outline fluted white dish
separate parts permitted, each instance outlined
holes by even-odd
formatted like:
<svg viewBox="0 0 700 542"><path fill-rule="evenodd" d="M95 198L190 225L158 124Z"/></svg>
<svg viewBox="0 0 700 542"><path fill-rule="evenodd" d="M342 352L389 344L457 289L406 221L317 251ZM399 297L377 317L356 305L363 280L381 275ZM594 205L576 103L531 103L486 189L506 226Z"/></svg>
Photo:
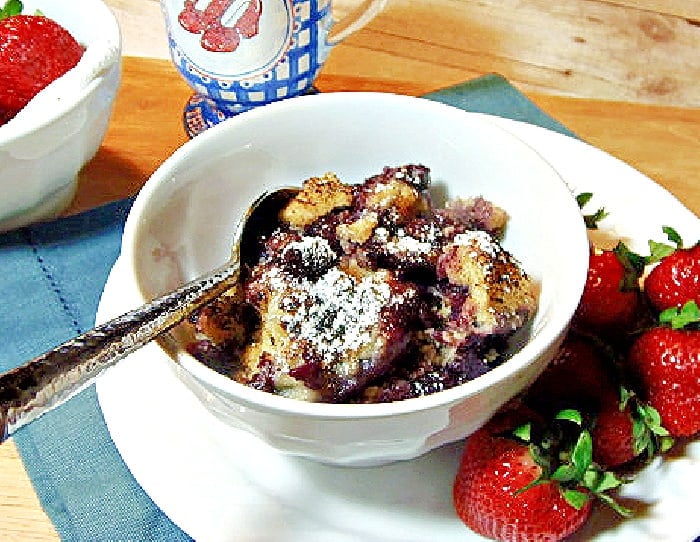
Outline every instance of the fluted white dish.
<svg viewBox="0 0 700 542"><path fill-rule="evenodd" d="M587 270L588 244L584 224L573 196L560 177L538 153L487 118L423 99L376 93L333 93L289 99L230 119L187 142L162 164L140 191L125 225L121 258L142 302L226 262L231 254L233 228L248 205L265 189L302 182L307 177L334 170L345 181L360 181L387 166L418 162L431 167L435 197L484 196L509 212L509 222L504 243L540 285L539 305L527 344L506 363L462 386L424 397L385 404L362 405L305 403L248 388L206 367L184 351L184 340L162 342L164 350L175 359L171 367L208 410L230 426L247 430L280 451L335 465L364 466L410 459L471 433L543 370L559 344L580 298Z"/></svg>

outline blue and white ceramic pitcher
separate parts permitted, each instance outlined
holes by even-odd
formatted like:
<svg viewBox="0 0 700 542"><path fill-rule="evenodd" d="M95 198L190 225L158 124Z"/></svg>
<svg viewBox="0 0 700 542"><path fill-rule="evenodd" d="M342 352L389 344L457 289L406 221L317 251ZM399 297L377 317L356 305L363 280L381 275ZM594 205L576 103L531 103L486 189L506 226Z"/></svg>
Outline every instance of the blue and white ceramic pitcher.
<svg viewBox="0 0 700 542"><path fill-rule="evenodd" d="M193 136L226 118L255 107L308 92L333 46L371 20L383 7L387 0L364 0L360 6L340 21L333 20L331 0L161 0L172 59L176 67L195 92L185 107L185 127L189 135Z"/></svg>

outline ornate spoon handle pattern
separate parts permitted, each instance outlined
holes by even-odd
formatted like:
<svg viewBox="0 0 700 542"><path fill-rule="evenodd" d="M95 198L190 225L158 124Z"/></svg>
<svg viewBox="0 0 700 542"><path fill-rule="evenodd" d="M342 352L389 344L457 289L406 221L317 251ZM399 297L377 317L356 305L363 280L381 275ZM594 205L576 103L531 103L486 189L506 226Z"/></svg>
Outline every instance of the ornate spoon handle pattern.
<svg viewBox="0 0 700 542"><path fill-rule="evenodd" d="M187 284L143 306L116 318L62 344L51 350L0 376L0 443L4 442L15 430L62 403L91 383L106 369L124 357L160 335L185 319L197 309L235 284L239 277L240 265L235 259L228 266Z"/></svg>
<svg viewBox="0 0 700 542"><path fill-rule="evenodd" d="M235 284L239 276L240 267L238 261L234 260L224 268L186 284L178 289L68 341L12 370L0 375L0 443L4 442L15 430L62 403L91 383L106 369L124 357L160 335L185 319L197 309Z"/></svg>

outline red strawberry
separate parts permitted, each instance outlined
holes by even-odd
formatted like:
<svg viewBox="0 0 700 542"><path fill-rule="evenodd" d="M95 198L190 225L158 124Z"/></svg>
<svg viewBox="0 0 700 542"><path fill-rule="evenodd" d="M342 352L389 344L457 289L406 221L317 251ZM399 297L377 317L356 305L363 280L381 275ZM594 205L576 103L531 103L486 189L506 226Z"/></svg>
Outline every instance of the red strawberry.
<svg viewBox="0 0 700 542"><path fill-rule="evenodd" d="M19 14L11 16L0 20L0 125L12 118L40 91L53 81L75 66L82 56L84 50L67 30L54 21L44 16Z"/></svg>
<svg viewBox="0 0 700 542"><path fill-rule="evenodd" d="M532 428L538 420L519 426L526 412L514 411L498 416L468 438L453 488L454 507L458 515L467 526L479 534L496 540L526 542L532 540L559 541L571 535L587 521L591 511L591 492L613 504L609 497L602 496L602 491L615 487L620 483L617 477L592 469L590 435L585 431L577 431L572 439L563 437L564 432L544 432L541 439L533 438ZM561 423L572 425L567 416L560 418ZM514 433L508 431L519 425Z"/></svg>
<svg viewBox="0 0 700 542"><path fill-rule="evenodd" d="M562 409L574 408L587 413L597 421L591 431L593 442L594 458L599 464L609 467L621 465L635 458L639 452L635 449L633 431L633 421L629 405L620 406L621 401L610 357L603 350L602 346L589 338L570 332L565 339L558 353L535 383L530 388L524 398L525 403L539 412L544 412L551 415Z"/></svg>
<svg viewBox="0 0 700 542"><path fill-rule="evenodd" d="M659 413L663 424L673 436L690 436L700 432L700 330L694 328L682 329L681 325L696 325L700 320L700 310L695 302L688 302L682 310L670 309L661 314L662 321L670 321L672 327L664 326L654 327L641 334L634 342L630 350L628 360L631 368L639 382L641 392L645 398Z"/></svg>
<svg viewBox="0 0 700 542"><path fill-rule="evenodd" d="M518 493L541 476L542 468L534 462L526 444L498 435L502 429L502 420L495 420L471 436L467 441L453 489L454 504L458 515L470 529L484 536L498 540L526 541L531 540L562 540L580 528L587 520L591 511L591 502L587 501L578 511L564 499L555 482L547 482Z"/></svg>
<svg viewBox="0 0 700 542"><path fill-rule="evenodd" d="M613 396L602 405L597 417L596 423L591 432L593 443L594 461L609 468L625 464L633 460L639 454L635 447L633 431L634 423L629 406L621 408L617 397Z"/></svg>
<svg viewBox="0 0 700 542"><path fill-rule="evenodd" d="M593 413L597 411L604 397L610 396L617 397L617 385L614 380L612 364L600 345L588 338L570 331L556 355L545 370L527 391L524 400L529 406L541 412L551 415L563 408L574 408Z"/></svg>
<svg viewBox="0 0 700 542"><path fill-rule="evenodd" d="M649 274L644 282L644 292L651 303L659 312L671 307L681 308L687 302L692 300L700 306L700 243L691 248L678 248L670 254L663 257L658 264Z"/></svg>
<svg viewBox="0 0 700 542"><path fill-rule="evenodd" d="M574 325L583 329L607 335L629 330L635 320L640 308L640 294L638 282L644 263L642 258L632 252L622 243L618 243L614 250L591 251L587 279L581 301L574 318Z"/></svg>
<svg viewBox="0 0 700 542"><path fill-rule="evenodd" d="M593 446L593 458L601 466L608 469L620 466L630 462L643 454L649 459L658 451L667 451L673 443L668 431L662 426L658 412L652 407L644 403L623 387L621 396L612 394L605 397L596 416L595 424L591 431Z"/></svg>
<svg viewBox="0 0 700 542"><path fill-rule="evenodd" d="M601 341L570 332L565 339L558 353L544 372L523 396L524 403L539 412L550 416L563 409L578 409L595 422L591 430L594 458L603 467L612 468L629 462L644 453L651 457L657 450L666 450L671 444L666 438L667 432L660 425L657 413L627 389L620 386L622 379L618 369L614 351Z"/></svg>

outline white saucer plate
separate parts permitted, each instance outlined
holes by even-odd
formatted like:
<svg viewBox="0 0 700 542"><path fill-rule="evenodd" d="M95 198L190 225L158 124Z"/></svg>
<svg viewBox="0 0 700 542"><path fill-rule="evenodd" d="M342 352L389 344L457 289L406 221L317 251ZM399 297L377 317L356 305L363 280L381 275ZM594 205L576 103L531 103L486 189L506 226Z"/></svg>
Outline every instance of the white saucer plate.
<svg viewBox="0 0 700 542"><path fill-rule="evenodd" d="M453 513L451 497L452 483L461 451L461 444L448 445L415 460L374 468L346 468L332 467L282 455L250 435L226 426L208 412L175 374L170 359L153 343L125 359L97 382L99 401L112 439L136 480L159 507L185 532L199 542L253 541L416 542L430 540L463 542L484 540L467 529ZM648 239L665 240L660 226L671 225L690 243L700 238L700 220L664 189L620 160L577 140L528 124L490 117L492 121L517 136L547 160L575 193L592 192L591 211L603 205L609 213L595 237L626 241L634 250L646 253ZM582 541L690 541L700 534L700 521L695 510L700 497L700 440L681 445L675 453L648 466L621 494L638 512L634 519L622 520L604 509L596 509L590 523L571 540ZM99 303L98 322L133 308L135 295L116 262ZM546 212L547 201L542 201L542 212Z"/></svg>

